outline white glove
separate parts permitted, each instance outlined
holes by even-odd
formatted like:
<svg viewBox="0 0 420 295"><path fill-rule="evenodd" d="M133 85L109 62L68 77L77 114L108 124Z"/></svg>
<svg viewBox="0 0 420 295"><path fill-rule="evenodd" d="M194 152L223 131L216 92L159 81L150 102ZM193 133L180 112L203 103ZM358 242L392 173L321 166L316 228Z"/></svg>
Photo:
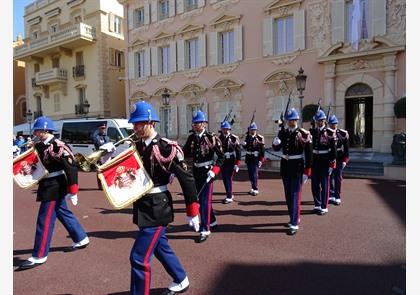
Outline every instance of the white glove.
<svg viewBox="0 0 420 295"><path fill-rule="evenodd" d="M77 194L73 194L69 193L65 196L66 199L70 199L73 205L76 206L78 202L78 198Z"/></svg>
<svg viewBox="0 0 420 295"><path fill-rule="evenodd" d="M172 183L175 177L175 174L173 173L171 173L169 179L169 184L173 184Z"/></svg>
<svg viewBox="0 0 420 295"><path fill-rule="evenodd" d="M343 170L346 166L347 165L346 162L342 162L342 168Z"/></svg>
<svg viewBox="0 0 420 295"><path fill-rule="evenodd" d="M262 164L262 162L260 160L258 163L258 168L261 168Z"/></svg>
<svg viewBox="0 0 420 295"><path fill-rule="evenodd" d="M333 171L333 168L329 167L328 174L331 175Z"/></svg>
<svg viewBox="0 0 420 295"><path fill-rule="evenodd" d="M304 184L308 181L309 177L308 175L304 174L303 175L303 184Z"/></svg>
<svg viewBox="0 0 420 295"><path fill-rule="evenodd" d="M234 168L233 168L236 173L239 171L239 167L236 165L234 165Z"/></svg>
<svg viewBox="0 0 420 295"><path fill-rule="evenodd" d="M187 221L189 226L194 228L195 232L198 232L200 227L199 219L198 215L197 215L193 217L187 216Z"/></svg>
<svg viewBox="0 0 420 295"><path fill-rule="evenodd" d="M107 142L109 143L106 143L100 146L99 149L105 150L109 153L114 152L116 149L115 145L111 142Z"/></svg>
<svg viewBox="0 0 420 295"><path fill-rule="evenodd" d="M211 170L210 169L207 173L208 178L206 179L210 179L210 180L216 176L214 172Z"/></svg>
<svg viewBox="0 0 420 295"><path fill-rule="evenodd" d="M275 145L280 145L281 141L278 137L275 137L273 140L272 144Z"/></svg>

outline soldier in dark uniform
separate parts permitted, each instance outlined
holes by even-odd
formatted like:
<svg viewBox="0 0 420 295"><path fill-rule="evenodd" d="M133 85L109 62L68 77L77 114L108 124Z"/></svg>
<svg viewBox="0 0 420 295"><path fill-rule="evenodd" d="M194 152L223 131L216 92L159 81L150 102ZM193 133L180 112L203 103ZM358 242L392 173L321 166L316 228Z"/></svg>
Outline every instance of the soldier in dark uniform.
<svg viewBox="0 0 420 295"><path fill-rule="evenodd" d="M239 138L235 135L230 132L231 126L228 121L224 121L221 125L221 133L219 137L222 144L222 148L224 152L225 158L224 162L221 168L223 181L226 191L226 198L222 201L225 205L232 202L234 197L232 193L232 180L234 172L237 173L239 170L240 161L241 157L241 152Z"/></svg>
<svg viewBox="0 0 420 295"><path fill-rule="evenodd" d="M217 225L216 219L212 207L213 181L216 176L219 172L224 160L224 156L220 140L215 134L206 130L207 119L202 111L197 111L192 120L193 128L194 133L189 136L183 148L184 153L186 157L193 156L193 173L197 190L200 194L199 196L201 225L200 223L200 234L196 241L200 243L205 241L211 233L211 228L215 228Z"/></svg>
<svg viewBox="0 0 420 295"><path fill-rule="evenodd" d="M155 123L160 121L153 107L148 103L141 101L132 106L129 122L134 124L134 130L141 139L136 143L136 147L140 154L146 170L155 184L151 191L133 204L133 222L139 226L139 232L130 254L131 270L131 289L130 294L136 295L149 294L151 282L151 273L150 262L154 254L174 280L163 294L176 294L185 292L190 285L186 273L169 244L166 235L166 226L174 220L173 203L171 195L167 188L171 173L176 175L180 183L184 195L188 223L198 232L199 224L197 194L193 176L183 166L184 159L181 147L177 143L161 137L155 130Z"/></svg>
<svg viewBox="0 0 420 295"><path fill-rule="evenodd" d="M96 150L98 150L106 144L110 142L110 138L106 135L106 130L107 126L105 122L102 122L97 125L97 129L92 135L92 139ZM100 165L105 163L106 159L110 157L111 153L110 153L98 160L98 164ZM97 180L98 189L102 191L102 186L98 177Z"/></svg>
<svg viewBox="0 0 420 295"><path fill-rule="evenodd" d="M258 187L258 171L261 167L265 160L265 148L264 137L257 133L258 128L255 122L252 122L248 128L248 131L244 141L242 144L246 152L245 163L247 164L249 179L251 183L252 188L249 192L250 195L255 196L259 194Z"/></svg>
<svg viewBox="0 0 420 295"><path fill-rule="evenodd" d="M343 170L347 165L349 161L349 136L347 130L337 128L338 120L334 114L329 119L328 123L330 128L336 132L337 144L337 162L336 167L333 171L330 180L330 191L331 195L329 199L330 202L336 205L341 205L341 185L343 178Z"/></svg>
<svg viewBox="0 0 420 295"><path fill-rule="evenodd" d="M40 141L35 144L35 148L40 158L42 163L49 172L47 176L40 180L37 192L37 201L41 202L38 214L34 246L31 257L20 265L18 270L23 270L33 268L46 262L49 250L56 218L61 222L68 232L74 243L71 247L65 249L65 251L72 251L84 248L89 244L89 240L83 228L66 204L66 199L70 199L75 206L78 200L77 194L78 190L78 172L75 159L69 147L63 142L55 138L52 132L56 131L50 118L44 116L36 118L33 128L33 133Z"/></svg>
<svg viewBox="0 0 420 295"><path fill-rule="evenodd" d="M314 212L319 215L325 215L328 211L329 187L329 179L332 172L336 165L336 142L335 131L326 126L326 114L321 110L319 110L314 117L317 125L309 130L312 136L313 146L313 159L311 183L311 188L315 205Z"/></svg>
<svg viewBox="0 0 420 295"><path fill-rule="evenodd" d="M285 196L290 218L288 235L295 235L299 227L300 219L300 208L302 184L306 183L311 174L312 156L312 140L309 131L298 127L299 114L293 107L286 112L285 119L287 122L287 127L282 126L279 131L277 136L273 140L272 146L275 151L282 150L281 163L281 174L284 187Z"/></svg>

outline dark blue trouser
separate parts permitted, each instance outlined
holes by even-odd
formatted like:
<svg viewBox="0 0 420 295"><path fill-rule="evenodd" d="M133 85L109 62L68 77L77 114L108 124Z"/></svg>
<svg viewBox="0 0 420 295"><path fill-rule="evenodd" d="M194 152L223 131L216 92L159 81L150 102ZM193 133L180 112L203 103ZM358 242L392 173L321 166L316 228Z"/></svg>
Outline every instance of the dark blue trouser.
<svg viewBox="0 0 420 295"><path fill-rule="evenodd" d="M80 241L87 237L86 233L72 212L67 208L66 200L63 198L56 201L45 201L41 202L38 214L34 247L31 256L39 258L46 257L48 254L56 218L60 221L69 233L70 236L75 243Z"/></svg>
<svg viewBox="0 0 420 295"><path fill-rule="evenodd" d="M311 184L311 188L313 196L315 207L320 207L325 210L328 206L329 190L329 180L328 167L329 166L325 167L314 165L312 169Z"/></svg>
<svg viewBox="0 0 420 295"><path fill-rule="evenodd" d="M294 176L282 177L284 188L286 201L288 209L290 220L290 224L296 226L300 223L300 203L301 197L302 179L302 175L298 176Z"/></svg>
<svg viewBox="0 0 420 295"><path fill-rule="evenodd" d="M227 198L232 198L232 180L234 173L234 164L223 164L221 168L222 173L222 177L226 193Z"/></svg>
<svg viewBox="0 0 420 295"><path fill-rule="evenodd" d="M253 191L254 190L258 190L258 163L254 164L247 163L248 172L249 176L249 179L251 183Z"/></svg>
<svg viewBox="0 0 420 295"><path fill-rule="evenodd" d="M212 206L213 183L213 181L209 181L211 182L207 183L201 194L199 195L199 199L200 209L199 207L200 215L200 232L206 231L210 231L210 224L216 221L216 219Z"/></svg>
<svg viewBox="0 0 420 295"><path fill-rule="evenodd" d="M131 272L131 282L130 295L148 295L151 284L151 267L150 262L154 254L158 260L159 260L167 272L172 278L175 283L181 283L186 277L186 273L177 257L169 245L166 235L166 227L162 226L155 227L144 227L140 229L130 254Z"/></svg>
<svg viewBox="0 0 420 295"><path fill-rule="evenodd" d="M343 168L342 163L337 163L337 167L333 170L330 181L331 191L331 197L333 197L336 199L340 199L341 197L341 183L343 179L343 175L342 177L343 172Z"/></svg>

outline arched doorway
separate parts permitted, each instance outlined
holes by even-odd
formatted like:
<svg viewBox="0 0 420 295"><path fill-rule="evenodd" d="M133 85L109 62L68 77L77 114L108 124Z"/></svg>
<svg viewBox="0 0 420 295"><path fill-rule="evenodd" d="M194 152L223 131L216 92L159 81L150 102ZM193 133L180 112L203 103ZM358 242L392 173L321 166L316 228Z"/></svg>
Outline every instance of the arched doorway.
<svg viewBox="0 0 420 295"><path fill-rule="evenodd" d="M356 83L347 89L345 96L345 118L346 128L349 133L350 147L367 148L372 148L373 120L373 91L369 86L363 83Z"/></svg>

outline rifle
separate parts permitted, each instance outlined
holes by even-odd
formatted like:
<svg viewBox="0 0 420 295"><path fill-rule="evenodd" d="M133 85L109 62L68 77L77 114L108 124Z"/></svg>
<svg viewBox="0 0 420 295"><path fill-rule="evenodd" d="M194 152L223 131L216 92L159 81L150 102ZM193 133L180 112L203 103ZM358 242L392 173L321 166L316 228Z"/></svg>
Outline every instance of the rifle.
<svg viewBox="0 0 420 295"><path fill-rule="evenodd" d="M251 125L254 120L255 116L256 108L255 108L250 122L248 126L249 126ZM247 131L245 135L248 135L249 133L249 127L248 127Z"/></svg>
<svg viewBox="0 0 420 295"><path fill-rule="evenodd" d="M330 115L331 104L331 100L328 107L327 116L326 114L326 119L327 123L328 123Z"/></svg>
<svg viewBox="0 0 420 295"><path fill-rule="evenodd" d="M286 114L289 108L290 103L291 99L291 95L293 91L294 90L290 91L288 98L288 100L285 111L283 112L285 113L281 112L279 120L275 120L275 124L276 123L280 124L278 125L281 129L284 125L284 114Z"/></svg>
<svg viewBox="0 0 420 295"><path fill-rule="evenodd" d="M321 102L322 98L319 98L318 102L318 106L317 110L315 114L316 115L321 108ZM311 123L312 128L315 128L315 121L313 117L312 116Z"/></svg>

